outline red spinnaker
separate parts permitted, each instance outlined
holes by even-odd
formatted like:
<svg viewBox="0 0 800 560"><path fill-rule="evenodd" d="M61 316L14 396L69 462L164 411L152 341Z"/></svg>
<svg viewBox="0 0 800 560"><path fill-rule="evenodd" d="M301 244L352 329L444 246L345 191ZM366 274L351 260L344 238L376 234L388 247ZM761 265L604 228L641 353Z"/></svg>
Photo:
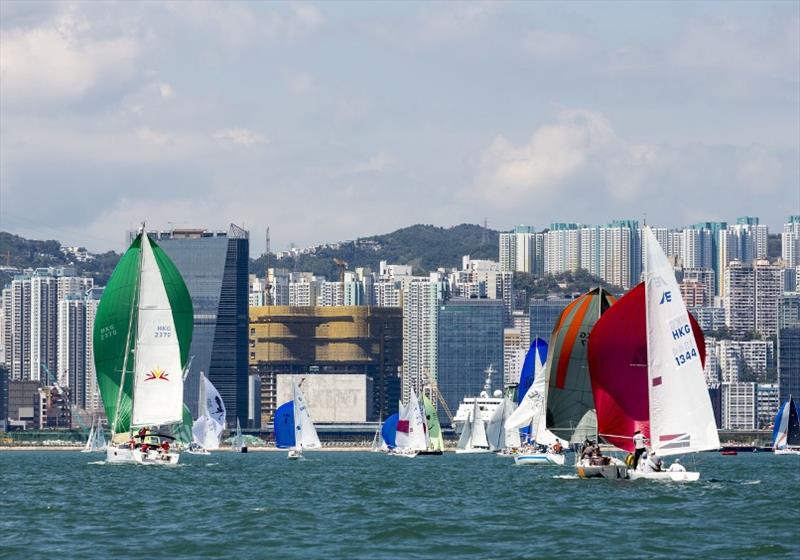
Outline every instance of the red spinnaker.
<svg viewBox="0 0 800 560"><path fill-rule="evenodd" d="M621 298L602 315L590 333L588 344L588 358L592 388L597 414L599 435L609 443L624 450L633 451L634 447L631 438L635 431L640 430L649 439L649 409L646 332L646 304L644 283L640 283ZM705 362L705 343L701 329L690 312L689 317L703 366Z"/></svg>

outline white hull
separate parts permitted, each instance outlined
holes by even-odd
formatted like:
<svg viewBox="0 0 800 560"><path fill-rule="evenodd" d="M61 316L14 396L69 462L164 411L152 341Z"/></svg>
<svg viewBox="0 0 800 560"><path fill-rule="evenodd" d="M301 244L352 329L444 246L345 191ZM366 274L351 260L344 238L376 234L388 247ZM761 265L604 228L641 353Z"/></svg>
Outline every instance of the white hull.
<svg viewBox="0 0 800 560"><path fill-rule="evenodd" d="M565 454L536 453L532 453L530 454L520 454L514 458L516 465L554 465L563 466L565 463Z"/></svg>
<svg viewBox="0 0 800 560"><path fill-rule="evenodd" d="M132 463L153 465L174 466L178 464L180 454L176 452L171 451L165 455L156 450L151 450L144 454L138 449L131 450L127 448L109 447L106 451L106 461L109 463Z"/></svg>
<svg viewBox="0 0 800 560"><path fill-rule="evenodd" d="M775 449L774 452L775 455L800 455L800 449L792 448L786 448L784 449Z"/></svg>
<svg viewBox="0 0 800 560"><path fill-rule="evenodd" d="M488 448L473 448L471 449L456 449L455 452L457 454L477 454L492 453Z"/></svg>
<svg viewBox="0 0 800 560"><path fill-rule="evenodd" d="M581 461L575 466L577 474L581 478L595 478L618 479L627 479L630 469L625 463L618 459L612 457L610 463L606 465L592 465L585 460Z"/></svg>
<svg viewBox="0 0 800 560"><path fill-rule="evenodd" d="M290 460L304 460L304 457L301 451L295 450L291 450L288 452L287 459Z"/></svg>
<svg viewBox="0 0 800 560"><path fill-rule="evenodd" d="M684 471L678 471L672 472L668 471L654 472L640 472L632 470L629 470L629 479L634 480L642 479L649 480L669 481L678 482L691 482L699 480L700 474L699 472Z"/></svg>
<svg viewBox="0 0 800 560"><path fill-rule="evenodd" d="M395 448L395 449L389 451L387 455L396 456L409 458L413 458L418 455L418 451L414 450L403 450Z"/></svg>
<svg viewBox="0 0 800 560"><path fill-rule="evenodd" d="M190 450L186 450L186 453L194 455L204 455L206 456L211 455L210 452L204 449L197 450L189 449Z"/></svg>

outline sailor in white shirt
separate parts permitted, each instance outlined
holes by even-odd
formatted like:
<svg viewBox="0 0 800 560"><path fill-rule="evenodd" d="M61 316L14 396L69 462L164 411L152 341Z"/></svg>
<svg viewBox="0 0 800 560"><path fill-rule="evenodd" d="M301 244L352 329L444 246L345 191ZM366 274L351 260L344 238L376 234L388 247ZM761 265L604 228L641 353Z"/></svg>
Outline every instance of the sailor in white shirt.
<svg viewBox="0 0 800 560"><path fill-rule="evenodd" d="M635 448L633 466L635 470L638 465L641 457L646 449L646 439L644 435L637 429L632 437Z"/></svg>
<svg viewBox="0 0 800 560"><path fill-rule="evenodd" d="M668 472L686 472L686 468L680 463L680 459L676 458L674 462L669 466Z"/></svg>

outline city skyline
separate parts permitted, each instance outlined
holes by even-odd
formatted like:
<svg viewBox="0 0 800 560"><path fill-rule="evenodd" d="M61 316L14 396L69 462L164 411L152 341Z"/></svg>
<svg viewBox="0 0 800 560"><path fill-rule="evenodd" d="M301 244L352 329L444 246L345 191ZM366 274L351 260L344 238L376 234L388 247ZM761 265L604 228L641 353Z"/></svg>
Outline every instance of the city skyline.
<svg viewBox="0 0 800 560"><path fill-rule="evenodd" d="M520 223L546 225L552 215L571 222L603 223L625 216L670 227L749 214L759 215L772 231L800 208L800 102L800 8L794 3L726 4L580 4L470 3L394 4L380 9L357 3L96 4L3 2L0 28L2 79L0 174L0 228L24 235L52 238L98 250L123 247L121 230L134 228L143 217L154 227L203 225L223 230L231 220L253 231L254 255L263 251L262 229L270 225L274 247L306 246L393 230L411 223L457 224L487 221L499 231Z"/></svg>

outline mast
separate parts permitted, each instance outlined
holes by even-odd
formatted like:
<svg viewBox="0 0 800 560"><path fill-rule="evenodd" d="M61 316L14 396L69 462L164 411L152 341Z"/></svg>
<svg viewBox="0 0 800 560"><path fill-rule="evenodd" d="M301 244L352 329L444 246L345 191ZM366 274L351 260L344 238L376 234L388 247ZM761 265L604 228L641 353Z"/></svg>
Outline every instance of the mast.
<svg viewBox="0 0 800 560"><path fill-rule="evenodd" d="M131 332L135 310L138 311L138 303L137 298L140 286L142 266L142 258L141 241L138 262L137 279L136 286L133 292L128 328L126 338L126 344L120 381L117 397L114 417L111 428L112 439L116 432L116 427L119 420L121 401L124 387L127 368L127 363L130 352ZM145 229L145 223L142 222L139 235L141 237L146 236ZM130 427L132 430L132 423Z"/></svg>

